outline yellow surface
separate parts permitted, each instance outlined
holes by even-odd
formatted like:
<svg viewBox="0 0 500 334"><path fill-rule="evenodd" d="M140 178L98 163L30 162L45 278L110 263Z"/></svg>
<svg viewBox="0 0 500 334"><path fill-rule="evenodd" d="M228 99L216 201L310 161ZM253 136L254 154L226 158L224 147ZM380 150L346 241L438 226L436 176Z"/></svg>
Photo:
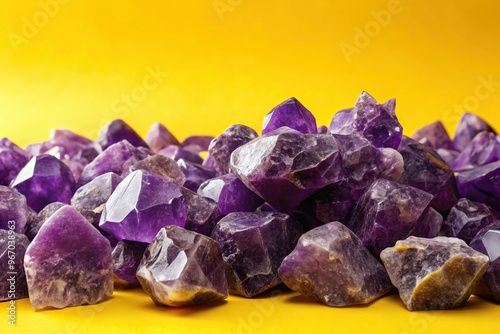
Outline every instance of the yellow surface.
<svg viewBox="0 0 500 334"><path fill-rule="evenodd" d="M231 123L244 123L259 130L265 113L289 96L295 96L316 115L319 124L328 124L335 111L353 105L360 92L366 90L381 101L397 97L397 114L407 133L436 119L441 119L452 131L461 112L466 109L476 112L500 128L500 26L498 18L500 1L308 1L204 0L156 1L0 0L0 137L7 136L21 146L46 139L51 128L67 128L94 139L103 123L115 118L123 118L144 136L152 122L161 121L181 140L191 134L218 134ZM279 333L314 332L446 333L451 332L500 333L499 306L474 297L461 309L445 312L407 312L396 296L385 297L369 306L340 309L329 308L290 294L268 299L249 300L233 296L220 306L178 310L155 307L149 298L138 291L115 293L113 299L96 306L71 308L59 311L34 312L26 300L18 301L18 327L10 328L2 316L0 333L97 333L97 328L108 327L107 333ZM130 96L129 105L123 103Z"/></svg>

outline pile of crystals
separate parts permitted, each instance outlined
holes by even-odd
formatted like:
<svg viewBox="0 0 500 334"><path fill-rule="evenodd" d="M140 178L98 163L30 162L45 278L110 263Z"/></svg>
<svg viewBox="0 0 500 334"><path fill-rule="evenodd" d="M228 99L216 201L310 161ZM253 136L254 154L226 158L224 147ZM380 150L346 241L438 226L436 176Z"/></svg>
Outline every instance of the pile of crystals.
<svg viewBox="0 0 500 334"><path fill-rule="evenodd" d="M179 142L162 124L154 123L144 140L123 120L115 120L103 127L96 142L66 130L54 130L47 141L21 149L6 138L0 139L0 261L9 265L0 275L0 301L28 297L34 309L57 308L98 303L111 297L114 288L142 287L156 304L176 307L219 302L231 294L253 297L281 283L298 292L335 307L369 303L396 288L408 310L449 309L464 304L472 293L500 302L500 140L492 128L477 116L465 112L452 141L440 121L418 130L411 138L403 135L403 129L396 116L394 98L382 104L363 91L353 107L335 113L329 127L317 125L313 114L294 98L282 102L265 115L261 135L245 125L233 124L217 137L193 136Z"/></svg>

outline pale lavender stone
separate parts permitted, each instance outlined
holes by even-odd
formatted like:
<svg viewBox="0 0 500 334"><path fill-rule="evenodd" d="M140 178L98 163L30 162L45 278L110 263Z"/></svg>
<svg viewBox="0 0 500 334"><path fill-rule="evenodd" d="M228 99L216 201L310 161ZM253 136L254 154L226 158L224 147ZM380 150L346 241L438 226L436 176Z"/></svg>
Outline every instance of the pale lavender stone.
<svg viewBox="0 0 500 334"><path fill-rule="evenodd" d="M215 161L211 155L209 154L208 153L202 163L202 166L215 170L216 169L216 165Z"/></svg>
<svg viewBox="0 0 500 334"><path fill-rule="evenodd" d="M28 154L16 145L9 140L9 139L5 137L0 139L0 186L9 186L11 182L17 175L22 168L26 165L29 160Z"/></svg>
<svg viewBox="0 0 500 334"><path fill-rule="evenodd" d="M61 160L70 170L73 175L75 182L78 182L82 172L83 172L84 166L80 162L73 160Z"/></svg>
<svg viewBox="0 0 500 334"><path fill-rule="evenodd" d="M162 149L170 145L180 145L179 141L175 137L165 126L160 123L156 122L151 125L151 126L147 134L146 133L145 141L154 153L158 153Z"/></svg>
<svg viewBox="0 0 500 334"><path fill-rule="evenodd" d="M0 272L0 302L4 301L20 299L28 297L28 291L25 272L24 270L23 261L26 250L29 244L29 240L25 235L15 232L15 229L10 229L6 230L0 229L0 262L2 265L2 269ZM9 308L7 304L5 308Z"/></svg>
<svg viewBox="0 0 500 334"><path fill-rule="evenodd" d="M448 166L453 166L455 159L459 156L460 152L454 150L444 149L440 149L442 148L438 149L437 148L436 152L441 158Z"/></svg>
<svg viewBox="0 0 500 334"><path fill-rule="evenodd" d="M499 161L500 159L500 136L488 131L483 131L475 136L460 154L456 158L452 166L454 170L464 170L485 165L492 162Z"/></svg>
<svg viewBox="0 0 500 334"><path fill-rule="evenodd" d="M45 222L48 218L62 207L68 205L60 202L53 202L44 207L31 221L28 228L25 233L25 234L31 242L38 233L40 229Z"/></svg>
<svg viewBox="0 0 500 334"><path fill-rule="evenodd" d="M122 119L117 119L108 123L101 129L97 139L97 141L102 148L102 150L105 150L112 145L122 141L122 140L126 140L132 145L136 147L142 147L149 148L145 141L126 123Z"/></svg>
<svg viewBox="0 0 500 334"><path fill-rule="evenodd" d="M294 97L292 97L273 108L264 118L262 129L262 134L267 134L281 127L285 126L303 133L312 133L310 134L318 133L316 122L314 115L306 108Z"/></svg>
<svg viewBox="0 0 500 334"><path fill-rule="evenodd" d="M163 155L177 161L181 159L185 160L193 163L200 164L204 161L203 160L197 153L194 153L179 146L174 145L170 145L158 151L158 154Z"/></svg>
<svg viewBox="0 0 500 334"><path fill-rule="evenodd" d="M497 161L468 170L462 171L456 173L456 180L460 197L465 197L473 201L483 203L492 207L497 211L500 211L500 161Z"/></svg>
<svg viewBox="0 0 500 334"><path fill-rule="evenodd" d="M0 185L0 229L7 230L9 229L9 221L15 221L15 227L14 231L17 233L24 233L30 223L37 214L28 206L25 196L20 193L15 189Z"/></svg>
<svg viewBox="0 0 500 334"><path fill-rule="evenodd" d="M317 133L320 134L324 134L328 133L328 127L324 125L320 126L319 126L317 130Z"/></svg>
<svg viewBox="0 0 500 334"><path fill-rule="evenodd" d="M338 222L332 222L316 228L302 235L295 248L283 261L279 269L279 276L287 286L293 290L313 298L329 306L340 307L362 304L366 304L388 293L393 287L385 269L370 253L356 235L349 230L346 226Z"/></svg>
<svg viewBox="0 0 500 334"><path fill-rule="evenodd" d="M476 135L483 131L491 132L496 134L496 131L480 117L474 114L467 112L465 112L460 119L454 134L453 142L453 148L458 151L463 151Z"/></svg>
<svg viewBox="0 0 500 334"><path fill-rule="evenodd" d="M220 211L216 202L209 198L203 197L188 189L183 187L181 190L186 202L186 211L187 215L186 219L185 228L204 235L210 236L216 224L223 216Z"/></svg>
<svg viewBox="0 0 500 334"><path fill-rule="evenodd" d="M117 243L112 252L114 287L125 288L130 288L140 286L140 284L136 276L136 273L145 251L149 244L140 242L126 240L122 240Z"/></svg>
<svg viewBox="0 0 500 334"><path fill-rule="evenodd" d="M441 148L444 149L452 149L452 143L450 138L444 126L441 121L436 121L419 129L414 132L412 136L413 139L436 150Z"/></svg>
<svg viewBox="0 0 500 334"><path fill-rule="evenodd" d="M184 174L179 166L176 161L172 159L165 156L158 154L153 155L137 162L130 167L130 171L140 170L144 170L153 174L163 177L179 186L183 186L185 182L186 178Z"/></svg>
<svg viewBox="0 0 500 334"><path fill-rule="evenodd" d="M201 152L208 151L211 141L215 138L212 136L201 136L195 135L197 136L190 136L184 139L180 146L184 147L183 148L193 152L197 154Z"/></svg>

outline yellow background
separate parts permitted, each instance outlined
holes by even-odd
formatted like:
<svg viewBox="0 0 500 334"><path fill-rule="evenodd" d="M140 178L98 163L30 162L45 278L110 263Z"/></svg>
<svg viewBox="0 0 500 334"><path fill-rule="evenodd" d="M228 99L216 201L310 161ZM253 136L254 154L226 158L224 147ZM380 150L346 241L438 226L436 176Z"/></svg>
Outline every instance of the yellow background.
<svg viewBox="0 0 500 334"><path fill-rule="evenodd" d="M54 7L54 0L0 0L0 137L5 136L22 146L47 139L50 128L67 128L95 139L101 126L111 119L123 118L144 136L152 122L161 121L180 139L193 134L218 134L232 123L245 123L259 131L263 116L275 105L294 95L317 116L318 124L328 124L333 114L340 109L352 106L361 91L366 90L381 102L393 97L397 99L397 114L407 134L436 119L441 119L452 133L461 111L468 109L484 117L494 126L500 124L500 26L498 1L359 1L295 1L219 0L133 1L59 0ZM116 293L113 299L97 306L71 308L59 311L33 312L27 300L18 301L18 328L9 328L9 333L41 332L54 333L95 333L98 326L111 326L109 333L170 333L261 332L270 333L299 332L374 332L389 333L500 332L499 307L476 297L464 307L455 311L409 313L395 296L386 297L369 306L340 309L329 308L289 294L269 299L248 300L231 296L224 305L180 310L155 307L149 298L138 291ZM152 80L144 89L144 80L152 69L161 72L160 82L152 89ZM123 108L122 97L140 93L129 107ZM261 325L244 327L240 321ZM262 305L273 305L268 313ZM8 327L3 319L0 329Z"/></svg>

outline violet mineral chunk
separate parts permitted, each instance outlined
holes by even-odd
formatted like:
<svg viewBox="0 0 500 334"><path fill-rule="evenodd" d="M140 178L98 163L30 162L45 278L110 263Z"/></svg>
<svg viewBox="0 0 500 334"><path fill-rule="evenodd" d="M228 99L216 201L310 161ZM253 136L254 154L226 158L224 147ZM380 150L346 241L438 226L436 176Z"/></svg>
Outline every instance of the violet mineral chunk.
<svg viewBox="0 0 500 334"><path fill-rule="evenodd" d="M287 286L293 290L313 298L329 306L340 307L361 304L366 304L384 295L392 289L392 285L385 269L370 253L355 234L342 224L338 222L332 222L307 232L301 236L295 248L283 261L279 269L279 276Z"/></svg>
<svg viewBox="0 0 500 334"><path fill-rule="evenodd" d="M500 303L500 224L498 222L482 229L470 243L470 247L488 256L489 258L489 266L473 293L495 301Z"/></svg>
<svg viewBox="0 0 500 334"><path fill-rule="evenodd" d="M291 129L283 127L270 134L258 138L236 149L231 156L231 168L245 184L249 188L275 208L283 212L291 213L302 201L320 189L343 179L342 165L340 147L336 139L332 135L310 134L303 134Z"/></svg>
<svg viewBox="0 0 500 334"><path fill-rule="evenodd" d="M400 298L410 311L427 310L439 310L456 308L466 302L488 266L488 257L466 245L464 241L456 238L438 237L432 239L409 237L408 239L398 241L395 246L385 249L381 254L381 258L387 270L392 283L399 291Z"/></svg>
<svg viewBox="0 0 500 334"><path fill-rule="evenodd" d="M376 100L366 92L362 92L353 109L347 109L340 111L334 115L329 127L329 132L333 134L359 134L367 139L376 147L383 147L397 149L400 143L402 135L402 127L395 114L395 99L392 99L383 104L378 104Z"/></svg>
<svg viewBox="0 0 500 334"><path fill-rule="evenodd" d="M425 191L433 195L432 206L441 213L446 213L455 205L458 200L458 191L455 178L453 171L441 158L433 149L417 142L407 137L404 137L398 150L401 154L404 160L404 171L398 182L407 185L412 186Z"/></svg>
<svg viewBox="0 0 500 334"><path fill-rule="evenodd" d="M122 141L122 140L126 140L132 145L136 147L142 147L149 148L145 141L126 123L120 119L116 119L106 124L101 130L98 136L97 142L99 143L103 150L105 150L112 145Z"/></svg>
<svg viewBox="0 0 500 334"><path fill-rule="evenodd" d="M426 232L429 234L423 235L415 234L418 236L431 238L437 236L439 228L426 227L418 228L418 225L426 223L426 217L433 195L413 187L404 185L383 179L379 179L371 185L357 203L351 218L347 226L362 240L364 245L377 257L384 248L393 246L397 240L404 239L416 232ZM432 222L436 217L432 212ZM439 224L443 221L441 217Z"/></svg>
<svg viewBox="0 0 500 334"><path fill-rule="evenodd" d="M185 201L177 185L161 177L144 171L139 170L133 172L122 181L108 199L104 207L99 225L102 229L119 240L123 239L150 243L162 227L169 225L177 225L183 227L186 220L186 210Z"/></svg>
<svg viewBox="0 0 500 334"><path fill-rule="evenodd" d="M140 286L140 284L136 276L137 269L143 257L145 251L149 244L140 242L125 240L120 240L113 249L112 253L114 280L114 287L129 288Z"/></svg>
<svg viewBox="0 0 500 334"><path fill-rule="evenodd" d="M24 262L31 305L34 309L57 308L98 303L110 297L113 291L113 267L111 254L112 250L109 241L105 238L82 216L73 207L65 206L54 213L42 226L39 232L26 251Z"/></svg>
<svg viewBox="0 0 500 334"><path fill-rule="evenodd" d="M11 182L16 176L22 168L26 165L29 160L28 158L28 154L8 139L4 137L0 139L0 186L9 186Z"/></svg>
<svg viewBox="0 0 500 334"><path fill-rule="evenodd" d="M452 149L452 143L450 138L443 124L440 121L436 121L415 131L412 136L413 139L436 150L441 148L444 149Z"/></svg>
<svg viewBox="0 0 500 334"><path fill-rule="evenodd" d="M17 190L25 196L30 207L37 212L41 210L48 204L55 202L69 203L75 191L75 181L72 173L66 165L56 158L50 155L40 155L32 158L24 168L19 173L13 181L11 186Z"/></svg>
<svg viewBox="0 0 500 334"><path fill-rule="evenodd" d="M258 134L252 129L244 125L236 124L229 127L221 134L215 138L213 140L210 144L208 151L210 155L215 162L217 171L222 175L226 174L230 172L230 160L232 152L239 147L258 137Z"/></svg>
<svg viewBox="0 0 500 334"><path fill-rule="evenodd" d="M35 237L39 231L42 226L48 218L62 207L68 205L60 202L53 202L44 207L33 219L30 223L28 228L25 234L31 242Z"/></svg>
<svg viewBox="0 0 500 334"><path fill-rule="evenodd" d="M500 160L500 136L488 131L483 131L475 136L471 141L455 160L452 166L454 170L460 170L469 169Z"/></svg>
<svg viewBox="0 0 500 334"><path fill-rule="evenodd" d="M294 248L302 232L300 224L284 213L272 212L240 212L229 214L219 221L211 235L221 246L230 293L241 295L247 297L252 297L282 282L278 275L278 269L282 261Z"/></svg>
<svg viewBox="0 0 500 334"><path fill-rule="evenodd" d="M172 159L176 161L183 159L190 162L198 164L202 164L203 160L198 154L188 150L184 149L179 146L174 145L170 145L158 151L158 154L163 155Z"/></svg>
<svg viewBox="0 0 500 334"><path fill-rule="evenodd" d="M130 167L130 171L133 171L141 169L156 175L163 177L179 186L183 186L185 180L185 176L176 161L163 155L156 154L146 158L137 162Z"/></svg>
<svg viewBox="0 0 500 334"><path fill-rule="evenodd" d="M468 112L467 112L462 115L457 126L453 140L453 148L458 151L463 151L476 135L483 131L488 131L496 134L496 131L481 118L478 116Z"/></svg>
<svg viewBox="0 0 500 334"><path fill-rule="evenodd" d="M216 177L217 173L214 169L190 162L183 159L178 159L177 163L185 177L185 181L183 186L195 192L196 192L201 184L207 180Z"/></svg>
<svg viewBox="0 0 500 334"><path fill-rule="evenodd" d="M180 145L179 141L175 137L165 126L160 123L156 122L151 125L151 126L144 140L154 153L158 153L162 149L170 145Z"/></svg>
<svg viewBox="0 0 500 334"><path fill-rule="evenodd" d="M9 229L9 221L15 221L15 227L14 231L17 233L24 233L26 230L28 225L37 214L28 206L25 196L17 191L15 189L0 185L0 229L7 230Z"/></svg>
<svg viewBox="0 0 500 334"><path fill-rule="evenodd" d="M453 166L454 162L459 155L460 154L458 151L445 149L437 149L436 152L441 158L448 166Z"/></svg>
<svg viewBox="0 0 500 334"><path fill-rule="evenodd" d="M87 219L91 223L96 227L99 225L101 214L107 201L111 195L123 178L115 174L110 172L98 176L90 182L84 185L77 190L71 200L71 205Z"/></svg>
<svg viewBox="0 0 500 334"><path fill-rule="evenodd" d="M169 226L161 229L147 249L137 271L137 278L145 291L157 305L165 305L177 307L197 305L218 302L227 298L228 294L227 283L224 272L224 264L219 244L207 236L175 226Z"/></svg>
<svg viewBox="0 0 500 334"><path fill-rule="evenodd" d="M185 198L187 215L186 219L185 228L204 235L210 236L216 224L223 216L220 212L217 204L218 203L209 198L203 197L186 188L182 187L181 192Z"/></svg>
<svg viewBox="0 0 500 334"><path fill-rule="evenodd" d="M309 133L313 134L318 132L315 118L311 112L306 108L294 97L292 97L273 108L264 118L262 129L262 135L267 134L283 126L289 127L302 133Z"/></svg>
<svg viewBox="0 0 500 334"><path fill-rule="evenodd" d="M456 175L456 179L460 197L465 197L473 201L483 203L492 207L497 211L500 211L500 160L486 165L477 167L469 170L458 172Z"/></svg>
<svg viewBox="0 0 500 334"><path fill-rule="evenodd" d="M197 154L204 151L208 151L210 143L215 138L212 136L189 136L184 140L180 146Z"/></svg>
<svg viewBox="0 0 500 334"><path fill-rule="evenodd" d="M7 230L0 229L0 260L2 264L2 269L0 272L0 302L10 300L26 298L28 297L28 291L25 272L24 270L23 261L26 250L29 244L29 240L24 234L16 233L15 228Z"/></svg>
<svg viewBox="0 0 500 334"><path fill-rule="evenodd" d="M317 133L320 134L324 134L328 133L328 127L324 125L320 126L317 129Z"/></svg>
<svg viewBox="0 0 500 334"><path fill-rule="evenodd" d="M255 211L264 201L244 184L235 174L226 174L221 176L208 180L201 184L197 192L201 196L209 198L217 202L220 212L224 215L233 212L248 212Z"/></svg>

